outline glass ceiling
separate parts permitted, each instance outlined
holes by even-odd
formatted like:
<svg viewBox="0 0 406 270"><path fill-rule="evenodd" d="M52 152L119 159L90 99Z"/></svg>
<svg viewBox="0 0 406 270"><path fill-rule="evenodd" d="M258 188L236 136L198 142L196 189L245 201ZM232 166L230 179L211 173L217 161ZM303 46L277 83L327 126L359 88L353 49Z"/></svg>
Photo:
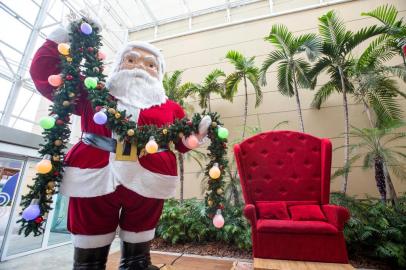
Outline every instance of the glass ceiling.
<svg viewBox="0 0 406 270"><path fill-rule="evenodd" d="M67 14L78 14L83 11L100 20L103 27L103 49L107 55L106 66L111 63L116 50L126 41L129 33L148 28L156 28L166 23L190 18L209 13L223 10L229 12L230 8L238 7L257 2L271 3L291 1L295 0L0 0L0 7L0 67L0 124L17 128L36 133L41 133L41 129L37 126L38 118L46 114L49 102L37 93L28 73L28 69L34 53L44 41L47 35L58 25L68 25ZM308 0L306 1L321 3L328 0Z"/></svg>

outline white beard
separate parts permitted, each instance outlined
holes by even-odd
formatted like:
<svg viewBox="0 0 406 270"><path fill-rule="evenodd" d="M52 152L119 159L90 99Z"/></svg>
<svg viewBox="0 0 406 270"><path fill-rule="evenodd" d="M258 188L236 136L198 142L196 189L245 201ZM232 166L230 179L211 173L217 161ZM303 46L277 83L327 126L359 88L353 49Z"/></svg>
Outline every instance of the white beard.
<svg viewBox="0 0 406 270"><path fill-rule="evenodd" d="M156 105L160 105L166 102L167 98L162 82L156 78L153 77L145 71L141 69L135 69L131 70L121 70L110 75L110 76L107 82L107 86L110 92L117 100L117 110L126 110L128 115L132 114L131 120L137 122L138 120L140 110L149 108Z"/></svg>

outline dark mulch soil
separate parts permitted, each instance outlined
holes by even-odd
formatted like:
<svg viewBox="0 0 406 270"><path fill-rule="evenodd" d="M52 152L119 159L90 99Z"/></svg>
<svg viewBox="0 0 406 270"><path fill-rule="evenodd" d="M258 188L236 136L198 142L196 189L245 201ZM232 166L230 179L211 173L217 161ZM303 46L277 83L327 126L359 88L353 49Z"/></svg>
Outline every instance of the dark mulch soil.
<svg viewBox="0 0 406 270"><path fill-rule="evenodd" d="M151 249L154 250L168 252L191 254L206 256L230 257L234 258L245 259L252 259L251 251L242 250L235 246L228 245L220 242L200 243L172 244L165 242L163 239L157 238L152 241ZM357 268L377 269L382 270L390 270L395 269L380 261L375 261L368 258L360 257L355 257L350 260L351 265Z"/></svg>

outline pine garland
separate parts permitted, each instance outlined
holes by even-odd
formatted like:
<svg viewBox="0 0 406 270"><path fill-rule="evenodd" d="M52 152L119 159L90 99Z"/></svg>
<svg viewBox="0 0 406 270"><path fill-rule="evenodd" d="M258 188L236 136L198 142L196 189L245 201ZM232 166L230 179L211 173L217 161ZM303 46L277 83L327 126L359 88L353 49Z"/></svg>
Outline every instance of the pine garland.
<svg viewBox="0 0 406 270"><path fill-rule="evenodd" d="M169 146L173 143L177 143L183 136L187 137L193 133L197 133L202 114L194 114L191 120L185 118L176 120L173 124L159 128L153 125L138 126L125 111L117 111L117 103L110 95L104 84L105 80L103 73L103 62L99 54L99 49L102 45L99 30L95 25L82 19L71 24L69 53L61 54L61 75L63 82L55 91L53 97L54 104L50 106L49 115L56 118L56 125L52 128L43 130L44 144L40 145L39 154L43 157L51 156L52 171L45 173L38 173L34 179L34 184L29 186L29 194L22 196L21 204L24 210L36 203L39 207L39 214L35 219L29 220L22 218L16 222L21 222L20 235L23 231L26 237L32 232L36 237L44 232L44 226L53 201L52 196L57 193L63 177L65 149L71 132L69 127L71 115L80 96L80 89L87 91L88 99L95 111L104 111L108 118L106 125L116 134L119 140L137 144L138 153L145 153L145 146L152 135L159 146ZM209 179L206 195L205 193L207 217L213 217L217 210L224 208L224 198L223 194L225 169L228 162L226 158L227 150L227 139L220 138L217 134L218 129L222 124L217 113L208 113L212 120L212 124L207 132L211 142L208 148L209 161L204 172ZM217 164L222 174L218 179L212 179L209 175L209 170ZM84 78L97 78L97 86L93 89L84 86ZM81 31L82 23L88 23L93 31L87 35Z"/></svg>

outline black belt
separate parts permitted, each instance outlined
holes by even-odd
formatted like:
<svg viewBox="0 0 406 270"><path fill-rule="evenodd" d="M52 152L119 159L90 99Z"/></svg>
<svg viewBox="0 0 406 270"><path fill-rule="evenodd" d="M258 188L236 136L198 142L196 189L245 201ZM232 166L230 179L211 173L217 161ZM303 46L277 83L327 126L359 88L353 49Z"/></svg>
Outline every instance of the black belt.
<svg viewBox="0 0 406 270"><path fill-rule="evenodd" d="M114 153L116 153L117 141L116 139L91 133L84 132L82 135L81 141L87 145L89 145L102 150ZM159 148L157 152L161 152L168 151L168 149L166 148Z"/></svg>

